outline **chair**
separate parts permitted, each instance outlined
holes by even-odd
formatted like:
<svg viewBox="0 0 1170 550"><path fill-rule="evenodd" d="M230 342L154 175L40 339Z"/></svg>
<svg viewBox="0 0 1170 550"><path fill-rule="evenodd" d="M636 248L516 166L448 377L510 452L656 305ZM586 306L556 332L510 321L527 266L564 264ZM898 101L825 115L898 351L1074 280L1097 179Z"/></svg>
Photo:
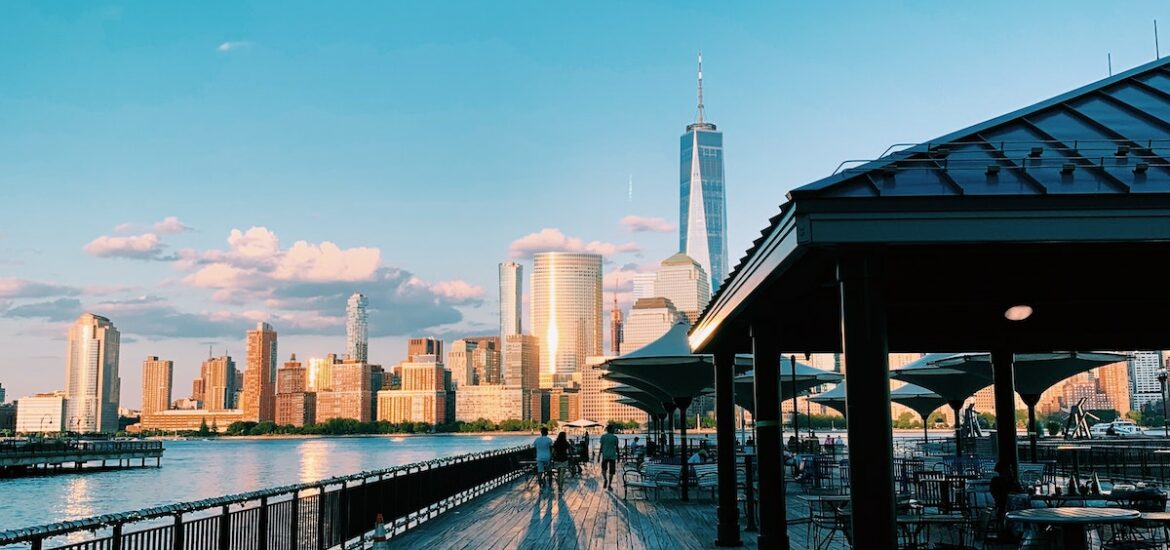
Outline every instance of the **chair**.
<svg viewBox="0 0 1170 550"><path fill-rule="evenodd" d="M696 488L701 491L710 490L713 501L716 497L716 493L718 486L718 464L710 463L712 464L699 464L692 467L692 479Z"/></svg>

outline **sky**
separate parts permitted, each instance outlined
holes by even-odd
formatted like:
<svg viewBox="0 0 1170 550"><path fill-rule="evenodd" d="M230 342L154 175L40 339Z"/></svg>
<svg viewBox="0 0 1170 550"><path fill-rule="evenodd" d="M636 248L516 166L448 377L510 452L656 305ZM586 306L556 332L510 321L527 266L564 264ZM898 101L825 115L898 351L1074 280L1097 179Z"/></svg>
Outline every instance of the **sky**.
<svg viewBox="0 0 1170 550"><path fill-rule="evenodd" d="M141 362L148 354L175 360L175 399L184 396L209 350L243 359L245 330L264 319L280 333L279 354L304 357L343 352L345 299L356 290L370 297L370 361L390 366L403 358L407 336L455 337L498 332L498 263L513 258L529 268L534 251L589 250L604 254L606 301L630 305L630 274L652 268L677 249L679 136L696 115L695 54L704 52L705 115L724 132L730 262L733 266L793 188L830 175L843 160L878 158L890 145L925 141L1108 76L1108 54L1115 73L1155 59L1154 19L1170 31L1170 6L1164 3L870 2L279 2L67 2L0 3L0 349L0 380L10 399L63 387L67 325L84 310L109 317L121 331L122 405L134 409L141 403Z"/></svg>

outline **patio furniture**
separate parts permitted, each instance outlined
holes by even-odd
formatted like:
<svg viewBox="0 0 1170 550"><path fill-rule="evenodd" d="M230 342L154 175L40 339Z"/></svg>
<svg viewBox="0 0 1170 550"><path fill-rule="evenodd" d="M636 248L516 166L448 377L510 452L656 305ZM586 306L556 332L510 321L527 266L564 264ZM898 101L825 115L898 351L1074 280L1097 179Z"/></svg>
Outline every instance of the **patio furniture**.
<svg viewBox="0 0 1170 550"><path fill-rule="evenodd" d="M1060 529L1061 533L1060 537L1066 550L1088 550L1087 531L1090 525L1105 525L1132 522L1141 518L1141 512L1117 508L1075 507L1064 507L1062 508L1041 508L1009 512L1006 516L1007 521L1040 526L1049 526Z"/></svg>

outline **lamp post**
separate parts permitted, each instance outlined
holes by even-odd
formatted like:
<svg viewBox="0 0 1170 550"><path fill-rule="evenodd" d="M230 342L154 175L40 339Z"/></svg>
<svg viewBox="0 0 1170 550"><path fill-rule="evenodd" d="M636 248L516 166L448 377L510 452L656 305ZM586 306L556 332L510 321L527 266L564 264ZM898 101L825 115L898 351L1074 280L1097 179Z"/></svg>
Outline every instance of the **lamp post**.
<svg viewBox="0 0 1170 550"><path fill-rule="evenodd" d="M1157 377L1161 385L1162 401L1164 417L1163 419L1164 435L1165 438L1170 438L1170 418L1167 418L1167 380L1169 375L1166 368L1161 368L1157 370Z"/></svg>

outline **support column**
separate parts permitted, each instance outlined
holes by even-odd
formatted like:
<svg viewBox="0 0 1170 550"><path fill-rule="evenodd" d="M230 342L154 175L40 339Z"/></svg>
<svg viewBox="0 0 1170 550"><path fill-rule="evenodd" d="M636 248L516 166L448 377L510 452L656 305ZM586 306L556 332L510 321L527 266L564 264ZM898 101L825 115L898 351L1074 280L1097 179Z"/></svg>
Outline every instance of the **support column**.
<svg viewBox="0 0 1170 550"><path fill-rule="evenodd" d="M952 409L954 421L955 449L957 457L962 457L961 416L963 400L951 400L947 402L951 409Z"/></svg>
<svg viewBox="0 0 1170 550"><path fill-rule="evenodd" d="M787 527L781 432L779 378L781 352L777 345L775 327L768 325L752 325L751 330L753 350L755 405L755 421L759 479L758 512L762 520L759 527L758 546L762 548L789 550Z"/></svg>
<svg viewBox="0 0 1170 550"><path fill-rule="evenodd" d="M689 500L688 489L689 481L689 475L687 429L687 413L689 406L693 399L688 397L686 398L675 398L675 402L679 409L681 422L680 431L680 437L681 441L680 450L680 473L679 477L680 487L680 500L685 502Z"/></svg>
<svg viewBox="0 0 1170 550"><path fill-rule="evenodd" d="M1018 458L1016 428L1014 376L1013 368L1014 354L1009 350L993 350L991 356L993 364L994 396L996 420L996 432L999 462L1008 468L1014 478L1018 475Z"/></svg>
<svg viewBox="0 0 1170 550"><path fill-rule="evenodd" d="M844 257L837 263L841 295L842 345L845 364L845 382L852 391L847 391L846 402L848 425L853 542L854 550L888 549L897 547L896 532L895 491L892 461L892 423L890 401L887 333L883 273L880 259L872 257Z"/></svg>
<svg viewBox="0 0 1170 550"><path fill-rule="evenodd" d="M716 398L715 404L716 426L718 499L717 514L717 537L715 541L716 546L742 546L738 521L738 513L736 479L736 461L734 399L734 353L721 350L713 355Z"/></svg>
<svg viewBox="0 0 1170 550"><path fill-rule="evenodd" d="M1021 398L1027 406L1028 416L1028 428L1030 455L1030 461L1034 463L1037 461L1037 442L1040 428L1036 424L1035 409L1041 396L1038 394L1021 394Z"/></svg>
<svg viewBox="0 0 1170 550"><path fill-rule="evenodd" d="M675 427L675 413L677 409L677 405L672 401L670 402L664 402L663 405L667 412L668 426L667 437L668 435L668 451L667 456L675 457L675 439L674 435Z"/></svg>

